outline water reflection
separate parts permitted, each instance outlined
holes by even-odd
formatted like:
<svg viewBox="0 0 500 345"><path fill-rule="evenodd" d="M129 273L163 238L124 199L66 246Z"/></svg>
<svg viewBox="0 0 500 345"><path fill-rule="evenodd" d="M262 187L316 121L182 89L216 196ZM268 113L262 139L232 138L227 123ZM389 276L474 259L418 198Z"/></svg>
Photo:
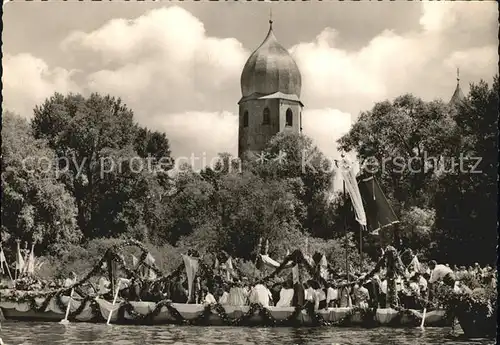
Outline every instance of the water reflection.
<svg viewBox="0 0 500 345"><path fill-rule="evenodd" d="M147 344L162 345L166 344L187 345L197 344L208 345L231 345L298 344L303 345L350 344L417 345L438 344L483 345L495 343L491 340L461 341L448 336L450 329L446 328L426 328L424 332L417 328L396 329L386 328L363 329L357 328L255 328L233 327L203 327L167 325L161 326L129 326L97 324L72 323L66 326L55 323L6 322L2 324L2 338L7 345L46 345L69 344L138 345Z"/></svg>

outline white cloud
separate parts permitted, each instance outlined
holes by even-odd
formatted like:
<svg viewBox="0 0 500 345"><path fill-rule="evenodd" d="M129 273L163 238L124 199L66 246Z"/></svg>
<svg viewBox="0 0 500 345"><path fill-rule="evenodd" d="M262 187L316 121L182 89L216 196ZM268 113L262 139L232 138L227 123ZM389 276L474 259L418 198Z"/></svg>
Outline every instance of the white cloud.
<svg viewBox="0 0 500 345"><path fill-rule="evenodd" d="M348 132L352 124L351 115L348 113L344 113L338 110L329 108L323 109L305 109L303 113L303 130L304 134L314 139L314 142L327 157L337 159L339 157L336 140Z"/></svg>
<svg viewBox="0 0 500 345"><path fill-rule="evenodd" d="M165 132L170 141L173 152L176 157L196 157L197 169L202 159L207 159L208 163L212 157L216 157L218 153L227 152L237 156L238 128L238 118L235 114L228 112L186 112L166 115L159 115L145 119L141 121L143 125Z"/></svg>
<svg viewBox="0 0 500 345"><path fill-rule="evenodd" d="M446 100L454 92L449 82L454 80L456 67L460 67L467 79L476 81L482 78L491 78L496 72L496 59L497 41L495 37L497 19L493 4L446 2L425 2L423 6L423 13L420 20L421 30L400 35L388 30L375 37L364 47L356 51L347 51L336 47L335 43L336 31L331 28L324 29L313 42L299 44L290 48L303 74L303 102L320 107L333 107L357 116L360 111L370 109L375 102L394 97L407 92L411 92L428 100L441 97ZM464 39L469 41L467 47L463 46Z"/></svg>
<svg viewBox="0 0 500 345"><path fill-rule="evenodd" d="M167 133L175 155L214 155L219 152L237 153L237 102L241 95L239 81L242 68L253 46L244 48L236 38L209 37L201 21L185 10L173 6L154 10L132 20L115 19L91 32L72 32L61 44L61 54L84 71L77 76L72 71L50 66L42 60L27 54L4 57L4 108L25 114L55 91L100 92L122 97L127 105L134 110L137 120L142 124ZM427 99L438 97L449 98L454 91L455 68L460 67L463 80L490 79L496 71L497 24L495 3L427 2L422 4L421 30L400 34L387 30L379 34L359 50L343 50L336 46L337 31L333 28L325 28L313 42L300 43L290 49L301 70L303 81L302 99L306 106L304 110L304 130L328 156L336 156L335 140L348 131L352 120L362 111L370 109L375 102L410 92Z"/></svg>
<svg viewBox="0 0 500 345"><path fill-rule="evenodd" d="M171 113L183 111L223 111L230 100L234 106L239 93L239 76L248 53L236 39L210 37L206 35L203 23L187 11L178 7L167 7L151 11L133 20L116 19L89 33L77 32L70 34L61 46L68 54L85 53L94 53L96 59L100 59L101 69L89 74L88 79L89 88L94 91L112 93L125 99L132 108L140 110L144 115L161 111ZM219 99L224 101L222 103L215 101Z"/></svg>
<svg viewBox="0 0 500 345"><path fill-rule="evenodd" d="M63 93L67 93L71 91L77 92L79 89L77 85L71 81L71 77L74 71L70 71L60 68L50 68L44 61L29 54L21 54L13 56L8 54L3 57L2 63L3 71L2 81L3 85L3 109L12 111L26 117L32 116L34 106L42 102L56 91Z"/></svg>

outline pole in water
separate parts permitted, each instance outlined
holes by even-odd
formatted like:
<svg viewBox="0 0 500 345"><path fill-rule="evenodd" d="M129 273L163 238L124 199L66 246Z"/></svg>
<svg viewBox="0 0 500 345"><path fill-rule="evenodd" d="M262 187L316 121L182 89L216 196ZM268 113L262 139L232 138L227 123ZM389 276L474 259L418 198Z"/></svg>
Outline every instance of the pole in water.
<svg viewBox="0 0 500 345"><path fill-rule="evenodd" d="M119 290L121 283L121 279L119 279L118 282L116 289L116 290L112 304L111 310L110 310L107 321L107 325L110 325L111 318L114 310L114 306L118 297Z"/></svg>
<svg viewBox="0 0 500 345"><path fill-rule="evenodd" d="M346 270L347 282L349 282L350 281L349 274L348 253L348 241L347 230L346 217L347 219L346 212L346 207L344 207L344 216L343 214L345 237L345 252L346 266ZM346 192L345 181L343 181L343 192L344 204L346 201Z"/></svg>
<svg viewBox="0 0 500 345"><path fill-rule="evenodd" d="M422 319L420 327L422 330L426 329L424 328L426 313L426 309L428 308L424 308L423 314L422 315Z"/></svg>
<svg viewBox="0 0 500 345"><path fill-rule="evenodd" d="M65 317L64 319L60 321L60 324L62 324L66 325L70 323L68 319L69 313L70 312L71 300L74 292L74 288L73 288L70 293L70 294L66 310Z"/></svg>
<svg viewBox="0 0 500 345"><path fill-rule="evenodd" d="M427 290L425 304L422 316L422 319L420 327L423 331L424 330L424 326L425 322L427 307L426 309L428 299L429 297L429 290Z"/></svg>

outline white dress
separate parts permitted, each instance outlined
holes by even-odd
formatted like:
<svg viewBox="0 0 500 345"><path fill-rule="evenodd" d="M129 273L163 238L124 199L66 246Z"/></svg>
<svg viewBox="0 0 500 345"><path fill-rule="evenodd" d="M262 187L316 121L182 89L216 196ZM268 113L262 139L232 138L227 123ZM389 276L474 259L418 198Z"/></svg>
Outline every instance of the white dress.
<svg viewBox="0 0 500 345"><path fill-rule="evenodd" d="M250 304L251 303L258 303L265 307L269 307L269 302L272 297L271 293L268 288L261 284L257 284L251 291L249 297Z"/></svg>
<svg viewBox="0 0 500 345"><path fill-rule="evenodd" d="M280 292L280 298L276 306L279 307L290 307L292 303L294 292L294 290L292 289L286 289L282 288Z"/></svg>

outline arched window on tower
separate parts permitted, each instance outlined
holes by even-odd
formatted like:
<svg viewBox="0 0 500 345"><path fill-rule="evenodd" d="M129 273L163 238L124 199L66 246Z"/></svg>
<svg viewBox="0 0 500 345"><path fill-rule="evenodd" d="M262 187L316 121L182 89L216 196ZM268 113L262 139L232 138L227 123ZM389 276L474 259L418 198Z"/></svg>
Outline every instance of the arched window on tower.
<svg viewBox="0 0 500 345"><path fill-rule="evenodd" d="M265 125L269 125L270 123L270 112L269 108L266 107L263 112L263 120L262 124Z"/></svg>
<svg viewBox="0 0 500 345"><path fill-rule="evenodd" d="M243 127L248 127L248 123L249 119L248 118L249 116L248 111L245 111L243 115Z"/></svg>
<svg viewBox="0 0 500 345"><path fill-rule="evenodd" d="M289 107L286 112L286 126L292 126L293 124L293 114L291 109Z"/></svg>

